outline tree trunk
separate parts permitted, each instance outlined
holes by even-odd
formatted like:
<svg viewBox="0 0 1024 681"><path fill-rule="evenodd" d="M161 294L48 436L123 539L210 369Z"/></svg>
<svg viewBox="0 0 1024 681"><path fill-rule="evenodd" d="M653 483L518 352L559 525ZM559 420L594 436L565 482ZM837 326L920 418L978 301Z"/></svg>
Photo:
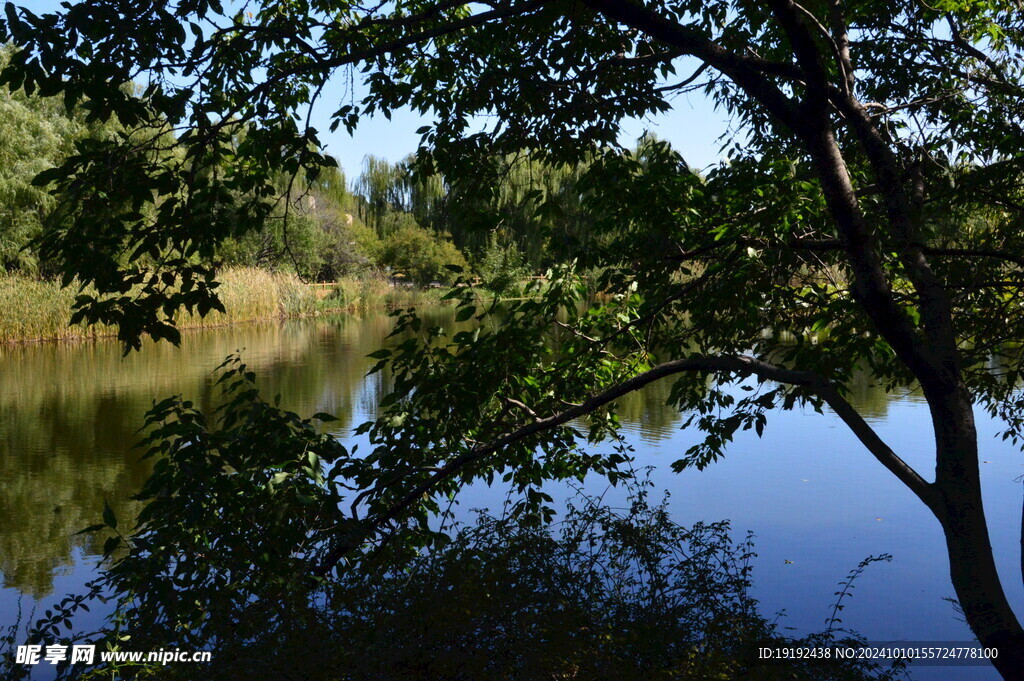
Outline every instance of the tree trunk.
<svg viewBox="0 0 1024 681"><path fill-rule="evenodd" d="M922 386L930 407L937 447L936 480L924 490L913 490L939 519L945 534L952 582L968 623L983 646L999 648L999 656L992 662L1006 681L1024 681L1024 630L1008 602L997 573L982 504L977 441L971 396L964 385L950 297L939 277L933 273L923 254L924 237L915 208L923 199L923 187L908 192L895 149L897 142L885 136L853 93L853 67L847 72L845 96L835 95L827 66L834 56L822 49L820 37L805 19L810 12L789 0L777 0L767 3L789 40L805 90L803 99L787 96L764 68L726 50L712 40L637 3L619 0L584 0L594 10L699 59L724 74L799 140L812 159L854 277L852 292L875 327ZM845 127L859 143L881 191L889 224L884 235L866 219L834 132L837 109ZM892 290L891 277L878 246L883 237L898 245L902 266L917 295L921 324L911 321Z"/></svg>
<svg viewBox="0 0 1024 681"><path fill-rule="evenodd" d="M924 499L942 525L946 541L952 582L967 622L983 647L997 647L1000 655L992 662L1006 681L1024 681L1024 630L1009 604L997 573L982 503L977 437L971 394L963 383L951 314L946 297L925 263L910 262L908 269L917 269L922 318L930 319L922 336L913 331L896 305L878 257L871 245L870 235L841 154L830 129L823 123L817 135L806 136L828 201L855 274L855 291L859 302L898 355L920 381L929 405L936 439L936 497Z"/></svg>
<svg viewBox="0 0 1024 681"><path fill-rule="evenodd" d="M929 398L936 437L937 453L936 485L940 495L937 508L933 509L941 523L945 536L953 586L967 622L983 647L998 648L999 656L991 661L1006 681L1024 681L1024 630L1009 603L1001 584L994 560L982 500L978 460L977 437L971 404L966 389L962 388Z"/></svg>

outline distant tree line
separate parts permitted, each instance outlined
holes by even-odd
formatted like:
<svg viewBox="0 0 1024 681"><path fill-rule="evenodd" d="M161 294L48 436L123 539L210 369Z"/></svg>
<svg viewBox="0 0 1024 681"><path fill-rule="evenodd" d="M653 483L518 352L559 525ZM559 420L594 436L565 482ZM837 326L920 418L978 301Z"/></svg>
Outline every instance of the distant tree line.
<svg viewBox="0 0 1024 681"><path fill-rule="evenodd" d="M454 277L450 264L477 274L489 288L506 293L525 277L571 258L586 263L612 241L599 235L593 219L583 210L585 163L573 166L548 164L538 157L482 155L472 181L450 182L432 170L429 160L412 155L396 163L370 155L350 187L341 168L327 168L317 178L291 177L282 170L275 181L286 197L270 208L269 228L257 232L242 225L219 245L214 259L226 265L290 271L309 281L332 281L342 277L386 274L418 284L449 283ZM118 135L117 123L89 122L87 106L67 111L59 98L1 88L0 101L0 265L5 271L44 277L52 275L34 242L43 232L45 221L59 219L54 211L63 197L33 183L37 173L60 164L93 141ZM11 47L0 53L0 65L10 59ZM639 142L641 149L655 142L647 137ZM164 146L175 151L173 138Z"/></svg>

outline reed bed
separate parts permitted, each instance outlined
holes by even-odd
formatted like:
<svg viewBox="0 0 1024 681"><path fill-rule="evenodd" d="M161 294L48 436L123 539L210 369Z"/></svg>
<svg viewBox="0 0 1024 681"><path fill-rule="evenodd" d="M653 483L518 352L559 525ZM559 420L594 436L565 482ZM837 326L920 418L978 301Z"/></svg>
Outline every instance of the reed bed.
<svg viewBox="0 0 1024 681"><path fill-rule="evenodd" d="M18 275L1 275L0 283L0 342L28 341L52 338L84 338L105 335L111 331L101 326L88 328L79 326L70 327L69 322L76 291L73 286L62 290L57 282L41 281Z"/></svg>
<svg viewBox="0 0 1024 681"><path fill-rule="evenodd" d="M205 317L184 312L177 318L179 328L190 329L265 320L344 312L360 312L439 303L444 289L424 289L394 284L386 278L374 276L350 277L339 280L329 294L321 300L295 276L253 268L234 268L221 271L219 294L227 313L211 312ZM0 275L0 344L7 343L85 339L116 335L116 330L105 325L70 325L73 304L78 291L75 285L62 290L58 282L41 280L16 274Z"/></svg>
<svg viewBox="0 0 1024 681"><path fill-rule="evenodd" d="M369 276L364 277L350 277L339 279L328 296L320 302L320 309L326 311L336 311L359 312L373 310L390 309L429 304L438 304L446 289L426 289L403 285L394 285L388 278Z"/></svg>
<svg viewBox="0 0 1024 681"><path fill-rule="evenodd" d="M55 281L39 280L19 275L0 275L0 343L83 339L114 335L115 330L105 325L70 325L73 303L78 291L74 285L64 289ZM184 312L177 320L179 328L195 328L245 322L263 319L294 317L318 313L320 307L314 295L296 277L252 268L226 269L219 277L222 284L219 291L227 313L211 312L205 317Z"/></svg>

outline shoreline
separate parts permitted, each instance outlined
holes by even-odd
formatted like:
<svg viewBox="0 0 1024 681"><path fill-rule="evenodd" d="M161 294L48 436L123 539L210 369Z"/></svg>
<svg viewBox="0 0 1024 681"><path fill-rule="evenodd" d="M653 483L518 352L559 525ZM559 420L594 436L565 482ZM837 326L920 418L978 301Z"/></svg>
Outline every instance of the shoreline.
<svg viewBox="0 0 1024 681"><path fill-rule="evenodd" d="M254 324L313 318L323 316L356 313L359 307L349 306L348 307L330 308L309 313L260 317L247 319L175 327L183 333L195 332L212 329ZM92 334L75 334L35 338L9 339L0 341L0 349L19 346L55 344L78 344L91 341L112 339L117 337L115 332Z"/></svg>
<svg viewBox="0 0 1024 681"><path fill-rule="evenodd" d="M220 298L228 312L212 312L205 318L184 311L175 327L182 332L246 324L288 320L375 310L392 310L403 306L441 303L439 296L429 289L391 287L384 279L372 277L353 277L337 282L327 297L317 297L313 287L304 284L296 276L251 268L224 270L221 276ZM70 325L71 308L78 291L74 285L62 289L57 282L18 276L0 276L0 296L11 302L6 308L0 308L0 348L49 344L72 344L117 337L117 329L104 325Z"/></svg>

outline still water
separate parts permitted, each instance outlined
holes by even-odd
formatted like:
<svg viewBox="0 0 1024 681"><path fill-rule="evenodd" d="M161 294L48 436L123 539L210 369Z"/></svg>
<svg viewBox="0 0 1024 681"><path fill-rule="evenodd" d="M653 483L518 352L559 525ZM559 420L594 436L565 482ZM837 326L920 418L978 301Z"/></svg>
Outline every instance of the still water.
<svg viewBox="0 0 1024 681"><path fill-rule="evenodd" d="M377 377L366 378L367 354L382 346L392 321L384 314L229 327L186 334L180 348L157 343L123 359L115 341L0 347L0 457L5 467L0 483L0 628L79 587L91 577L100 547L72 533L98 521L105 499L122 517L132 512L128 498L140 487L148 472L131 448L143 415L154 399L180 394L200 405L213 405L217 392L212 371L228 354L241 349L266 395L280 394L283 406L304 415L328 411L341 419L331 425L340 438L369 417L384 388ZM829 413L775 413L761 439L749 431L738 438L725 458L701 472L672 473L669 466L699 435L681 429L682 417L664 405L669 385L663 382L622 402L621 414L639 466L653 465L652 480L671 495L673 517L682 524L729 518L738 539L749 529L755 533L754 589L765 614L780 613L780 622L800 633L824 629L839 581L865 557L890 552L893 562L873 564L858 581L842 615L843 623L874 641L967 641L973 638L946 598L953 597L941 532L924 507L861 447L840 421ZM1021 484L1014 481L1024 473L1024 455L995 437L998 425L979 414L986 502L994 548L1011 601L1024 607L1024 587L1019 572ZM924 403L914 395L888 395L865 380L853 397L854 405L904 459L928 477L933 442ZM915 669L914 679L998 679L993 670L976 666ZM500 506L504 494L477 487L461 495L462 508ZM451 323L452 311L439 310L437 321ZM594 479L587 488L600 493L603 483Z"/></svg>

